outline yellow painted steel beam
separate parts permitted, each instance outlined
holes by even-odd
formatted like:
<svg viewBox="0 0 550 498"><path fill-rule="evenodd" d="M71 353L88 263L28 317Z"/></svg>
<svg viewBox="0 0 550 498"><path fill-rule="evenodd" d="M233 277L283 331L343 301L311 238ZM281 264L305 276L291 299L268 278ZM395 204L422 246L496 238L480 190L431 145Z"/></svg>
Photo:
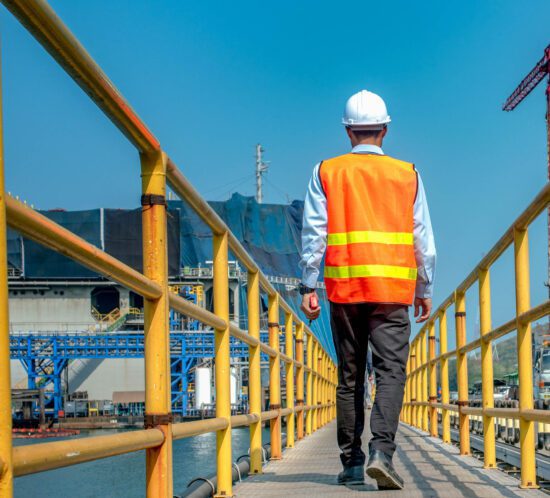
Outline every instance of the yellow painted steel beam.
<svg viewBox="0 0 550 498"><path fill-rule="evenodd" d="M279 417L280 415L280 411L279 409L275 409L273 410L263 411L261 414L261 420L264 421L270 421L275 419Z"/></svg>
<svg viewBox="0 0 550 498"><path fill-rule="evenodd" d="M483 341L481 345L482 392L482 404L483 408L494 408L494 403L493 356L492 353L492 342ZM491 320L491 303L490 280L490 274L488 269L481 269L479 272L479 298L480 320L480 332L481 336L486 334L492 329ZM494 418L487 415L483 415L484 463L484 468L496 468L495 427Z"/></svg>
<svg viewBox="0 0 550 498"><path fill-rule="evenodd" d="M4 146L2 76L0 58L0 458L3 464L0 476L0 497L11 498L13 494L12 434L11 388L9 329L8 282L7 242L6 237L7 229L5 192L4 157Z"/></svg>
<svg viewBox="0 0 550 498"><path fill-rule="evenodd" d="M304 328L303 322L300 322L297 327L296 332L296 357L299 363L296 372L296 401L297 409L303 408L304 404ZM304 417L301 411L297 417L297 436L298 440L303 439L304 435Z"/></svg>
<svg viewBox="0 0 550 498"><path fill-rule="evenodd" d="M262 407L261 382L261 363L259 343L260 333L260 302L259 279L258 273L248 272L247 296L248 312L248 332L251 337L258 341L257 345L249 346L249 405L250 413L261 418L259 421L250 425L250 474L258 474L262 473L262 437L261 416Z"/></svg>
<svg viewBox="0 0 550 498"><path fill-rule="evenodd" d="M455 321L456 339L457 351L466 343L466 318L465 295L457 292L455 302ZM467 358L466 354L458 352L456 364L457 368L458 400L459 406L464 406L469 403L468 392L468 379ZM461 411L459 415L460 455L470 455L470 450L469 419L468 415Z"/></svg>
<svg viewBox="0 0 550 498"><path fill-rule="evenodd" d="M228 427L228 420L225 418L211 418L202 420L178 423L172 425L172 436L174 440L182 439L198 435L225 429Z"/></svg>
<svg viewBox="0 0 550 498"><path fill-rule="evenodd" d="M428 403L428 377L427 354L427 331L425 327L421 337L421 359L423 367L422 374L422 400L424 403ZM422 406L422 431L428 432L429 428L428 413L428 404Z"/></svg>
<svg viewBox="0 0 550 498"><path fill-rule="evenodd" d="M167 242L167 214L165 205L156 203L151 205L144 205L142 209L143 274L158 285L162 290L161 296L154 299L144 298L144 348L145 370L145 417L158 417L159 423L151 422L166 435L162 444L156 447L147 449L146 462L147 498L153 498L159 496L173 496L172 460L171 405L171 373L169 343L168 267ZM141 155L142 193L144 197L151 196L166 197L166 157L161 151L152 155Z"/></svg>
<svg viewBox="0 0 550 498"><path fill-rule="evenodd" d="M218 484L215 497L232 496L232 457L230 416L231 418L230 393L230 336L229 325L222 329L215 329L215 378L216 400L216 417L228 419L228 427L217 431L217 470ZM227 233L213 236L213 255L214 311L225 323L229 324L229 293L228 270L228 237Z"/></svg>
<svg viewBox="0 0 550 498"><path fill-rule="evenodd" d="M530 324L518 323L517 334L517 342L519 389L519 410L533 410L533 383L532 360L532 333ZM520 315L530 309L529 257L527 228L514 230L514 246L516 301L516 314ZM537 488L536 478L535 443L535 423L522 417L520 421L521 488Z"/></svg>
<svg viewBox="0 0 550 498"><path fill-rule="evenodd" d="M17 477L68 466L99 459L160 446L164 441L164 433L160 430L155 428L145 430L131 431L110 435L43 443L14 447L13 452L14 475Z"/></svg>
<svg viewBox="0 0 550 498"><path fill-rule="evenodd" d="M444 355L447 351L448 344L447 325L447 313L446 310L439 312L439 324L440 346L440 371L441 393L441 405L448 405L450 400L449 385L448 360ZM445 443L451 443L450 422L450 415L448 410L445 406L441 406L442 410L442 438Z"/></svg>
<svg viewBox="0 0 550 498"><path fill-rule="evenodd" d="M294 447L295 429L294 406L294 365L293 361L294 355L294 345L293 318L291 314L287 313L285 315L285 348L286 356L290 358L290 363L286 363L285 367L286 387L286 407L292 410L288 415L286 420L287 424L287 442L286 447L290 448Z"/></svg>
<svg viewBox="0 0 550 498"><path fill-rule="evenodd" d="M311 335L307 335L307 347L306 354L307 376L306 385L307 383L306 392L306 406L311 406L313 402L313 339ZM308 410L306 414L306 435L310 435L313 431L313 414L311 410Z"/></svg>
<svg viewBox="0 0 550 498"><path fill-rule="evenodd" d="M137 148L141 152L153 153L160 149L160 144L110 80L68 28L55 13L45 0L1 0L5 6L38 41L75 81L92 99L96 104Z"/></svg>
<svg viewBox="0 0 550 498"><path fill-rule="evenodd" d="M282 455L281 434L281 418L280 414L281 406L281 398L280 387L281 383L279 351L279 296L277 294L268 297L268 324L269 346L277 351L277 356L269 358L270 383L269 388L270 408L274 410L278 410L279 415L270 421L271 447L271 459L276 460L281 459Z"/></svg>
<svg viewBox="0 0 550 498"><path fill-rule="evenodd" d="M429 400L430 405L429 409L430 435L433 437L437 437L438 433L438 415L436 407L434 405L437 401L437 379L436 364L432 363L428 366L429 382ZM436 343L435 324L433 320L429 322L428 329L428 339L429 359L431 360L435 358L436 354Z"/></svg>
<svg viewBox="0 0 550 498"><path fill-rule="evenodd" d="M212 327L221 329L226 327L227 324L219 317L213 313L198 305L191 302L172 292L169 292L169 306L180 313L197 320L204 324L208 325Z"/></svg>
<svg viewBox="0 0 550 498"><path fill-rule="evenodd" d="M417 365L417 341L413 341L410 346L411 352L411 368L413 372L416 371ZM417 378L416 374L410 374L411 380L411 396L410 401L412 403L417 401ZM411 423L414 427L418 427L418 414L416 406L411 405Z"/></svg>
<svg viewBox="0 0 550 498"><path fill-rule="evenodd" d="M247 426L251 427L256 424L258 424L261 420L261 414L252 414L251 413L247 414L235 415L231 416L231 428Z"/></svg>
<svg viewBox="0 0 550 498"><path fill-rule="evenodd" d="M162 292L160 285L111 256L103 251L20 202L6 195L6 209L8 225L30 239L35 241L66 256L138 293L147 298L155 299L161 296Z"/></svg>

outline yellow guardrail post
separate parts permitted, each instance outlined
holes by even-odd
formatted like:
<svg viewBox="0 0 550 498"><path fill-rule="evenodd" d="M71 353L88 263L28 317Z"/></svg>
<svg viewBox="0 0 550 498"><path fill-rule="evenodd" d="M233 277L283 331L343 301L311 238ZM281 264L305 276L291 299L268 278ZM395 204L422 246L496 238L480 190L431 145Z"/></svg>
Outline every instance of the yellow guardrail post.
<svg viewBox="0 0 550 498"><path fill-rule="evenodd" d="M463 292L457 292L455 298L455 317L456 339L457 358L456 362L457 368L457 374L458 396L460 444L460 455L470 455L469 416L462 412L462 407L468 406L469 402L468 393L468 378L467 357L466 353L460 352L460 348L466 345L466 319L465 296Z"/></svg>
<svg viewBox="0 0 550 498"><path fill-rule="evenodd" d="M301 365L297 367L296 374L296 403L299 408L304 406L304 330L304 323L300 322L297 327L296 334L296 359ZM297 435L298 441L304 437L304 415L303 410L297 413Z"/></svg>
<svg viewBox="0 0 550 498"><path fill-rule="evenodd" d="M449 388L448 357L442 357L440 361L441 400L442 404L448 405L450 401ZM446 310L442 310L439 315L440 356L446 354L448 349L447 336L447 315ZM450 424L450 414L448 409L444 408L442 410L442 441L446 443L451 443Z"/></svg>
<svg viewBox="0 0 550 498"><path fill-rule="evenodd" d="M482 339L481 346L482 399L482 408L494 408L494 390L493 365L492 342L483 340L483 336L491 331L491 305L490 274L489 269L480 269L478 282L479 288L480 330L480 334ZM485 468L496 468L495 429L494 418L483 414L484 463Z"/></svg>
<svg viewBox="0 0 550 498"><path fill-rule="evenodd" d="M279 296L276 294L268 297L268 314L269 346L277 351L277 356L269 358L270 378L270 409L280 411L281 407L280 382L280 358L279 335ZM271 448L271 459L276 460L281 459L282 455L281 440L281 418L280 413L277 417L270 420Z"/></svg>
<svg viewBox="0 0 550 498"><path fill-rule="evenodd" d="M286 407L294 409L294 362L288 362L285 364L286 376ZM294 360L294 347L293 318L290 313L286 313L285 320L285 354ZM287 442L286 447L290 448L294 446L295 426L294 412L293 411L287 415Z"/></svg>
<svg viewBox="0 0 550 498"><path fill-rule="evenodd" d="M9 326L7 258L7 242L6 238L7 230L5 198L3 123L2 76L0 67L0 459L3 464L0 468L0 497L12 498L13 492L12 436L11 392Z"/></svg>
<svg viewBox="0 0 550 498"><path fill-rule="evenodd" d="M518 319L517 328L517 343L519 386L519 407L520 411L533 409L533 384L532 361L532 336L530 323L521 323ZM530 305L529 261L528 234L527 229L515 228L514 233L514 239L516 302L516 316L529 310ZM536 483L535 439L535 426L533 421L527 420L520 415L520 441L521 463L521 488L534 488L538 487Z"/></svg>
<svg viewBox="0 0 550 498"><path fill-rule="evenodd" d="M422 402L427 404L428 400L428 376L427 353L427 338L426 329L425 327L421 335L421 355L422 373L421 371L422 379ZM429 428L428 417L428 406L424 404L421 408L422 412L422 430L428 432Z"/></svg>
<svg viewBox="0 0 550 498"><path fill-rule="evenodd" d="M430 413L430 435L433 437L437 437L438 433L438 415L436 407L434 405L437 401L437 385L436 364L434 361L436 354L436 345L435 324L433 319L428 326L428 337L429 345L428 343L429 355L429 403L432 405L429 407Z"/></svg>
<svg viewBox="0 0 550 498"><path fill-rule="evenodd" d="M307 358L307 381L306 402L306 406L309 408L306 414L306 435L310 435L313 431L313 411L311 407L313 403L313 341L312 334L307 334L307 353L306 351Z"/></svg>
<svg viewBox="0 0 550 498"><path fill-rule="evenodd" d="M315 338L313 341L313 393L313 424L312 428L315 432L319 426L318 412L319 396L319 361L318 342Z"/></svg>
<svg viewBox="0 0 550 498"><path fill-rule="evenodd" d="M411 368L415 373L412 375L412 379L411 383L412 387L411 394L411 402L415 403L419 400L420 396L420 392L418 384L418 372L415 372L418 367L419 366L418 347L418 341L414 340L411 346L412 350L411 358L412 364ZM418 407L416 404L412 404L412 425L418 428L419 422L419 418Z"/></svg>
<svg viewBox="0 0 550 498"><path fill-rule="evenodd" d="M260 417L262 412L261 393L261 353L260 348L257 344L256 346L249 346L249 399L250 413ZM257 272L248 272L247 300L248 306L248 334L256 339L260 340L260 303L259 276ZM261 420L250 424L250 471L253 475L262 473L262 425Z"/></svg>
<svg viewBox="0 0 550 498"><path fill-rule="evenodd" d="M170 361L169 344L169 324L167 250L167 218L165 198L166 190L166 156L161 151L150 154L141 154L143 258L144 275L161 286L163 294L157 299L144 299L145 357L145 427L157 427L166 435L163 442L159 447L147 449L146 456L147 497L173 496L172 483L172 455Z"/></svg>
<svg viewBox="0 0 550 498"><path fill-rule="evenodd" d="M228 233L213 234L213 260L214 311L216 315L225 321L225 328L215 330L215 380L216 402L216 417L228 419L228 427L217 431L217 475L218 479L216 497L232 497L232 465L231 426L230 419L231 415L230 394L230 344L229 311L228 258Z"/></svg>

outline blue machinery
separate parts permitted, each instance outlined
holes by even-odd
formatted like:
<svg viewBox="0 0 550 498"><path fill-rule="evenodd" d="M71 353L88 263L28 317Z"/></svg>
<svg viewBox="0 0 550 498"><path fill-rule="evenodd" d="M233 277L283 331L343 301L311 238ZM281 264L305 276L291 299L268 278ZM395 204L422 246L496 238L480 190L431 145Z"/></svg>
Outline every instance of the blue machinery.
<svg viewBox="0 0 550 498"><path fill-rule="evenodd" d="M62 375L71 360L94 359L144 358L144 337L142 332L127 333L93 334L82 333L62 334L19 334L10 336L10 358L21 361L28 374L28 389L44 387L46 392L45 400L46 406L53 409L55 419L63 406ZM172 402L172 412L184 415L188 414L188 384L190 371L199 359L214 357L214 331L185 331L171 333L170 338ZM249 346L231 337L230 354L232 358L247 358ZM262 341L267 341L267 333L262 333Z"/></svg>

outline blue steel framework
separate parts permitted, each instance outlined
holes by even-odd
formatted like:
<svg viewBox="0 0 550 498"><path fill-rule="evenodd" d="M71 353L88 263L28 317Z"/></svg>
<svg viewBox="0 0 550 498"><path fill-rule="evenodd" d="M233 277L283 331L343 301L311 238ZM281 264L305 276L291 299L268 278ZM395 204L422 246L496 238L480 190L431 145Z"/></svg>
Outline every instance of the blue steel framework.
<svg viewBox="0 0 550 498"><path fill-rule="evenodd" d="M46 391L46 406L54 409L54 418L63 407L62 375L71 360L88 359L144 358L144 337L142 332L127 333L95 334L83 333L61 334L19 334L10 336L10 358L20 360L28 373L28 387L32 389L42 385ZM188 388L189 371L198 359L214 358L214 333L210 331L171 332L170 337L172 404L172 412L187 415L188 405ZM248 354L248 346L231 337L231 358L246 358ZM267 332L262 332L261 341L267 341ZM262 355L262 360L267 360L267 356Z"/></svg>

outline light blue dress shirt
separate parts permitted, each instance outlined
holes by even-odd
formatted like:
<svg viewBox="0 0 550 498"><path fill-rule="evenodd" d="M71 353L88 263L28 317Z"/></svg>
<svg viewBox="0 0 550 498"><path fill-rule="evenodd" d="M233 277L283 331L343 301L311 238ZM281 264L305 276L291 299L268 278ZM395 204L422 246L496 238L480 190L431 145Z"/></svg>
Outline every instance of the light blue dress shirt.
<svg viewBox="0 0 550 498"><path fill-rule="evenodd" d="M319 178L320 163L315 166L312 177L309 183L305 199L302 234L302 252L300 264L302 271L302 283L309 287L314 288L319 277L321 262L326 248L328 215L327 210L327 200ZM418 273L416 285L416 297L423 298L431 298L433 293L433 286L436 262L436 251L430 216L423 184L417 171L418 188L413 210L414 222L414 250ZM375 145L361 144L354 147L351 152L359 154L384 154L382 149Z"/></svg>

